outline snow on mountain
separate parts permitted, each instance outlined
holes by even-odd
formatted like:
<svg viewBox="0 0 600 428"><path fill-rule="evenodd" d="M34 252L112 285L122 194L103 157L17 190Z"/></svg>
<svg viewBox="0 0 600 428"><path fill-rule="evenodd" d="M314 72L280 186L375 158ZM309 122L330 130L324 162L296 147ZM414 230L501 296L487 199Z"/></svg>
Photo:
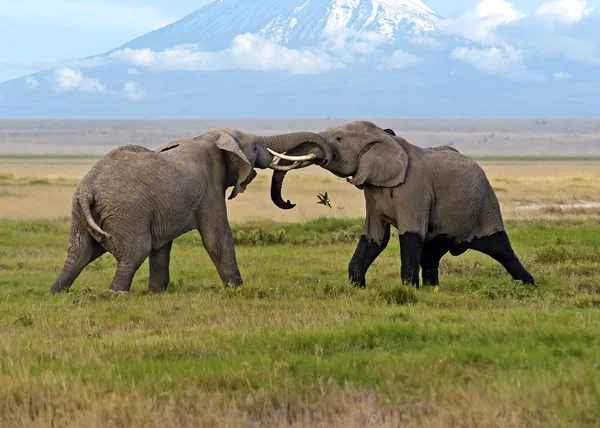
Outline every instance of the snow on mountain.
<svg viewBox="0 0 600 428"><path fill-rule="evenodd" d="M217 50L227 48L236 34L251 33L261 35L267 39L292 47L314 45L324 38L344 29L349 29L361 32L371 31L382 35L391 41L410 35L417 35L436 30L441 17L419 0L221 0L210 4L174 23L125 44L122 48L163 50L181 44L195 44L206 50Z"/></svg>
<svg viewBox="0 0 600 428"><path fill-rule="evenodd" d="M569 26L579 32L582 38L544 33L540 40L530 35L543 30L532 17L513 22L482 9L477 13L467 13L459 20L445 20L420 0L217 0L175 22L98 56L55 66L51 69L0 84L0 117L72 117L85 118L216 117L381 116L394 117L536 117L597 116L600 111L600 83L597 78L600 54L594 42L598 21ZM487 34L486 40L502 40L496 45L485 44L468 35L474 32ZM448 32L448 21L452 21L454 31ZM498 22L512 22L504 29Z"/></svg>

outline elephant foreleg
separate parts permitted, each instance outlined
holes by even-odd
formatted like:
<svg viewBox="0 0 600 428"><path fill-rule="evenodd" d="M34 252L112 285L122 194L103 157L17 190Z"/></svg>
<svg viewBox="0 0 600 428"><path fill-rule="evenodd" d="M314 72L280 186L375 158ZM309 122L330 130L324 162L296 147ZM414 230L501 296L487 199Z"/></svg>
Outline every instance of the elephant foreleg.
<svg viewBox="0 0 600 428"><path fill-rule="evenodd" d="M238 268L232 233L227 218L225 202L223 200L222 205L216 207L212 206L211 211L200 214L198 218L198 227L204 247L208 253L216 268L224 285L240 286L243 282Z"/></svg>
<svg viewBox="0 0 600 428"><path fill-rule="evenodd" d="M514 280L518 280L530 285L535 285L535 281L533 277L522 264L514 252L506 232L502 231L486 237L480 238L475 238L468 246L473 249L488 255L501 263Z"/></svg>
<svg viewBox="0 0 600 428"><path fill-rule="evenodd" d="M424 243L421 255L420 263L422 271L422 275L423 285L439 285L439 265L441 258L450 250L450 242L445 236L439 235L432 239L431 241Z"/></svg>
<svg viewBox="0 0 600 428"><path fill-rule="evenodd" d="M408 232L399 237L401 249L401 281L419 288L419 270L421 258L421 254L423 249L423 238L418 233Z"/></svg>
<svg viewBox="0 0 600 428"><path fill-rule="evenodd" d="M85 267L105 253L107 251L82 227L80 231L75 224L71 230L69 247L67 259L58 277L51 287L50 293L56 293L70 288L73 283Z"/></svg>
<svg viewBox="0 0 600 428"><path fill-rule="evenodd" d="M170 278L169 270L171 247L172 249L172 241L159 249L151 251L149 257L149 267L150 271L149 286L148 288L150 292L157 293L166 291Z"/></svg>
<svg viewBox="0 0 600 428"><path fill-rule="evenodd" d="M377 218L371 218L367 217L364 233L360 238L357 247L349 264L348 270L350 282L355 285L362 288L366 287L366 272L374 261L386 247L389 241L390 235L390 225Z"/></svg>

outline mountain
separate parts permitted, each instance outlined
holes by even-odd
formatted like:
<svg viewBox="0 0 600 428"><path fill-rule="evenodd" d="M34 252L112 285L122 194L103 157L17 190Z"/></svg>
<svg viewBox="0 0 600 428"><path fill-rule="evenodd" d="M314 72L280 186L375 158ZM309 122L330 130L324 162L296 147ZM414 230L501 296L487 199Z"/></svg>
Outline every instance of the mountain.
<svg viewBox="0 0 600 428"><path fill-rule="evenodd" d="M398 40L409 34L418 34L436 30L441 17L419 0L308 0L292 1L270 0L222 0L210 4L174 23L136 39L119 48L151 48L155 50L161 50L182 44L195 44L206 50L216 50L228 48L235 36L245 33L259 34L270 40L292 47L299 47L318 43L322 36L335 33L344 29L350 29L361 32L372 31L385 36L390 40Z"/></svg>
<svg viewBox="0 0 600 428"><path fill-rule="evenodd" d="M585 51L595 47L575 38L543 33L531 17L498 29L504 39L495 44L477 43L447 29L446 20L419 0L218 0L167 26L142 36L103 54L68 63L0 84L0 118L249 118L330 116L345 117L591 117L600 114L600 82L595 56L584 56ZM482 21L475 29L493 29L487 21ZM582 34L598 26L586 21ZM532 53L523 47L523 39L532 45ZM533 43L534 35L540 33L543 40Z"/></svg>

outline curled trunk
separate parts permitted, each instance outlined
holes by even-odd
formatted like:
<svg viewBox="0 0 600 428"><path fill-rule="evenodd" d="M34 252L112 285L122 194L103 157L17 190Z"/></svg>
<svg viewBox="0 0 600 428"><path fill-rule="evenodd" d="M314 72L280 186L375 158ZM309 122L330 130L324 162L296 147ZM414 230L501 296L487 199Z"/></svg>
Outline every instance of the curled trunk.
<svg viewBox="0 0 600 428"><path fill-rule="evenodd" d="M282 197L282 189L283 181L287 172L283 171L274 171L272 177L270 193L271 199L275 205L281 209L288 210L293 208L297 205L291 203L290 200L284 201ZM291 161L282 160L279 164L283 166L292 164Z"/></svg>
<svg viewBox="0 0 600 428"><path fill-rule="evenodd" d="M295 152L301 151L305 152L300 146L306 146L306 153L309 150L317 155L321 166L326 166L333 160L333 151L330 145L324 138L317 134L308 132L299 132L295 133L271 136L262 136L257 138L267 147L279 153L287 152L296 149ZM281 195L282 185L286 172L280 171L275 171L272 176L271 189L271 198L275 205L281 209L290 209L296 206L289 201L284 201ZM281 159L279 165L284 166L291 165L293 162ZM315 153L315 147L319 150Z"/></svg>

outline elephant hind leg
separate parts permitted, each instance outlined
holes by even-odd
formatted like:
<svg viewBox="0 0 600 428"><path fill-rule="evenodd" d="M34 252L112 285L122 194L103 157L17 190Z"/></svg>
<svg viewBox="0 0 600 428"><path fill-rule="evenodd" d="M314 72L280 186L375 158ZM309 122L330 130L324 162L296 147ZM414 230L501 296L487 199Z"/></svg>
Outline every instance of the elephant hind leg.
<svg viewBox="0 0 600 428"><path fill-rule="evenodd" d="M83 228L80 232L75 225L71 231L68 255L63 267L59 275L51 287L50 293L54 294L69 289L76 279L86 266L104 254L107 251Z"/></svg>
<svg viewBox="0 0 600 428"><path fill-rule="evenodd" d="M168 286L170 277L169 270L170 256L172 245L172 241L161 248L150 252L149 259L149 267L150 271L149 286L148 288L150 292L157 293L166 291Z"/></svg>
<svg viewBox="0 0 600 428"><path fill-rule="evenodd" d="M526 284L535 285L535 281L533 277L522 264L514 252L506 232L502 231L486 237L480 238L476 238L469 244L469 248L479 251L490 256L499 262L515 280L519 280Z"/></svg>
<svg viewBox="0 0 600 428"><path fill-rule="evenodd" d="M143 236L129 246L123 251L119 251L119 255L116 255L117 261L117 270L109 287L110 290L115 291L130 291L132 281L136 272L151 252L151 241L149 237Z"/></svg>

